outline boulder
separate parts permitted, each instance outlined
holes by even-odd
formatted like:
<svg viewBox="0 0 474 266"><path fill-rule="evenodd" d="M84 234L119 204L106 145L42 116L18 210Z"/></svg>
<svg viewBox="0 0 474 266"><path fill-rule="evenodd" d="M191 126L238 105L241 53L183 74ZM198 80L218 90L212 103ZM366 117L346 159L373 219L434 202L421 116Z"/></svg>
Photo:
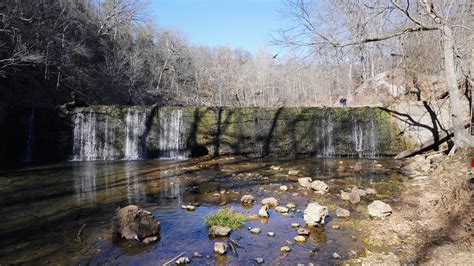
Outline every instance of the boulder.
<svg viewBox="0 0 474 266"><path fill-rule="evenodd" d="M312 226L319 226L324 224L325 217L328 215L328 208L325 206L320 205L316 202L308 204L308 205L304 212L304 216L303 217L306 224Z"/></svg>
<svg viewBox="0 0 474 266"><path fill-rule="evenodd" d="M319 180L316 180L311 183L311 188L318 194L325 194L329 189L328 185L324 182Z"/></svg>
<svg viewBox="0 0 474 266"><path fill-rule="evenodd" d="M280 213L286 213L290 210L288 208L281 206L277 206L276 208L275 206L275 211L279 212Z"/></svg>
<svg viewBox="0 0 474 266"><path fill-rule="evenodd" d="M278 206L278 202L276 198L272 197L268 198L266 198L262 200L261 204L264 205L268 205L273 207Z"/></svg>
<svg viewBox="0 0 474 266"><path fill-rule="evenodd" d="M302 187L306 187L307 188L311 187L311 185L312 179L309 177L301 177L303 178L298 178L298 182Z"/></svg>
<svg viewBox="0 0 474 266"><path fill-rule="evenodd" d="M269 216L268 212L269 206L267 205L265 205L261 207L259 211L259 217L266 218L270 217Z"/></svg>
<svg viewBox="0 0 474 266"><path fill-rule="evenodd" d="M253 196L251 195L244 195L243 197L242 195L241 202L241 203L246 204L252 204L255 200Z"/></svg>
<svg viewBox="0 0 474 266"><path fill-rule="evenodd" d="M350 211L346 209L338 207L336 210L336 216L338 217L342 217L346 218L350 216Z"/></svg>
<svg viewBox="0 0 474 266"><path fill-rule="evenodd" d="M386 217L392 214L392 209L390 205L378 200L376 200L371 203L371 204L368 205L368 212L370 216L375 217L380 217L378 218Z"/></svg>
<svg viewBox="0 0 474 266"><path fill-rule="evenodd" d="M227 244L223 242L215 242L214 245L214 252L221 255L225 254L227 249Z"/></svg>
<svg viewBox="0 0 474 266"><path fill-rule="evenodd" d="M114 233L119 235L124 238L129 239L136 239L134 240L142 239L153 236L159 234L160 227L160 223L154 216L151 212L141 209L137 206L133 205L129 205L122 208L117 209L115 216L112 219L112 228Z"/></svg>
<svg viewBox="0 0 474 266"><path fill-rule="evenodd" d="M209 236L216 237L224 236L228 236L231 231L231 228L226 227L222 226L213 226L209 228L208 232Z"/></svg>

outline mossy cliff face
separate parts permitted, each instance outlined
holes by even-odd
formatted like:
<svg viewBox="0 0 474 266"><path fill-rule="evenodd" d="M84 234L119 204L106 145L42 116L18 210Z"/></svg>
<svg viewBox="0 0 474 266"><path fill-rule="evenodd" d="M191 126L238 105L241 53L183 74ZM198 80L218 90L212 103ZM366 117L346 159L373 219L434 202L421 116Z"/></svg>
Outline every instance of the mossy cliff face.
<svg viewBox="0 0 474 266"><path fill-rule="evenodd" d="M131 148L141 158L155 158L180 154L187 156L241 154L264 155L311 154L323 156L355 156L368 157L393 155L405 149L404 141L398 137L398 128L391 120L389 114L378 108L234 108L162 107L158 108L111 106L79 107L69 111L59 108L35 109L33 122L30 110L22 109L9 110L5 123L8 127L2 133L4 138L10 140L2 148L5 161L21 161L30 149L34 161L79 159L83 158L102 159L126 159ZM89 156L83 157L84 149Z"/></svg>

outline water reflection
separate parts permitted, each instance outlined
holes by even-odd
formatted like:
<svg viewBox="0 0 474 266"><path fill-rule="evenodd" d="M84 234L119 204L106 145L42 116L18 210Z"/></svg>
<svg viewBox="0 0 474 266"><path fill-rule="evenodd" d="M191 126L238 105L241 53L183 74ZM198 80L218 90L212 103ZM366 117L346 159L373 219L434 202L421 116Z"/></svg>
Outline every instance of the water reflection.
<svg viewBox="0 0 474 266"><path fill-rule="evenodd" d="M138 168L136 162L126 162L124 168L125 175L126 181L127 199L129 204L137 204L141 202L147 202L147 193L146 189L145 180L140 180L138 176Z"/></svg>
<svg viewBox="0 0 474 266"><path fill-rule="evenodd" d="M84 163L73 167L72 175L74 180L74 184L76 200L78 205L90 204L94 205L96 199L96 195L97 181L96 183L97 175L97 171L96 164L92 162Z"/></svg>

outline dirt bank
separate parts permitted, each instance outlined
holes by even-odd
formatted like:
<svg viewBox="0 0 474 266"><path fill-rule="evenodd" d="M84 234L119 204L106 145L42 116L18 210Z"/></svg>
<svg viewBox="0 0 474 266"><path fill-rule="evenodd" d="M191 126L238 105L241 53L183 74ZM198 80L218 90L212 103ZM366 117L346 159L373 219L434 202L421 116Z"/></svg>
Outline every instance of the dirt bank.
<svg viewBox="0 0 474 266"><path fill-rule="evenodd" d="M474 262L474 208L471 160L474 154L474 149L465 149L457 152L454 156L432 159L430 169L418 172L415 177L404 185L396 203L392 205L394 213L384 220L369 220L362 223L362 230L365 236L364 241L374 248L367 252L367 256L350 262L366 264L379 264L392 265L408 263L440 265L468 265ZM421 158L421 163L429 163L430 159Z"/></svg>

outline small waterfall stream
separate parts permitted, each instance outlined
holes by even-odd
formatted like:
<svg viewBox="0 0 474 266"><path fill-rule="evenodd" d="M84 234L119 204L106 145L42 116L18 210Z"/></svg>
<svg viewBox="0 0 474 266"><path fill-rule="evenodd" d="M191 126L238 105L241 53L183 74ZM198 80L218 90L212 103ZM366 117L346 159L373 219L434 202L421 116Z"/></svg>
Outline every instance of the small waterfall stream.
<svg viewBox="0 0 474 266"><path fill-rule="evenodd" d="M317 155L325 157L331 157L335 155L335 150L333 144L333 117L331 113L326 113L319 123L317 123L318 126L316 139L317 151Z"/></svg>
<svg viewBox="0 0 474 266"><path fill-rule="evenodd" d="M26 150L24 162L31 162L32 160L32 156L33 136L34 121L35 115L35 109L33 108L30 115L28 122L28 128L27 137Z"/></svg>
<svg viewBox="0 0 474 266"><path fill-rule="evenodd" d="M186 140L184 135L183 120L182 115L182 110L178 109L175 109L168 113L163 111L159 112L159 125L160 123L159 142L160 158L175 159L181 159L186 158Z"/></svg>
<svg viewBox="0 0 474 266"><path fill-rule="evenodd" d="M147 115L146 110L135 110L129 107L125 120L126 124L125 133L125 138L124 159L132 160L143 159L145 156L145 144L144 135L146 127L146 119Z"/></svg>
<svg viewBox="0 0 474 266"><path fill-rule="evenodd" d="M351 124L352 128L352 136L353 152L359 157L368 157L372 158L376 157L378 153L377 150L377 145L376 130L373 115L371 115L369 121L358 121L353 115Z"/></svg>

